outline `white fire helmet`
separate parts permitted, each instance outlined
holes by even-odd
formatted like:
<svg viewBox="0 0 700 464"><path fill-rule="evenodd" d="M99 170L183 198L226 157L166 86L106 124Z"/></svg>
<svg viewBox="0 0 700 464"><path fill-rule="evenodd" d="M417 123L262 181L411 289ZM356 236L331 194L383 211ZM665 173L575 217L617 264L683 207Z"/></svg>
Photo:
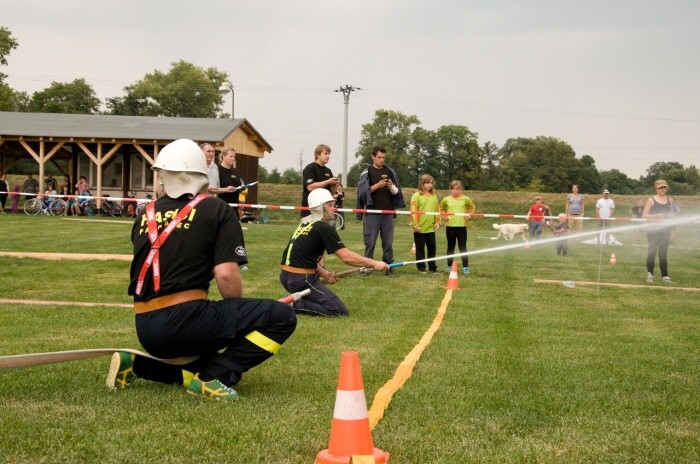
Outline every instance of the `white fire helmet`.
<svg viewBox="0 0 700 464"><path fill-rule="evenodd" d="M158 171L166 195L172 198L177 198L185 194L194 195L201 193L206 193L208 186L208 180L206 160L204 153L194 141L187 139L178 139L165 146L160 152L152 168L154 171Z"/></svg>
<svg viewBox="0 0 700 464"><path fill-rule="evenodd" d="M160 152L152 168L153 170L157 170L161 169L173 172L192 172L207 175L207 170L206 159L201 149L194 141L187 139L178 139L165 146Z"/></svg>
<svg viewBox="0 0 700 464"><path fill-rule="evenodd" d="M308 204L309 208L314 208L328 202L335 201L331 194L327 189L323 188L316 188L309 194L308 199Z"/></svg>

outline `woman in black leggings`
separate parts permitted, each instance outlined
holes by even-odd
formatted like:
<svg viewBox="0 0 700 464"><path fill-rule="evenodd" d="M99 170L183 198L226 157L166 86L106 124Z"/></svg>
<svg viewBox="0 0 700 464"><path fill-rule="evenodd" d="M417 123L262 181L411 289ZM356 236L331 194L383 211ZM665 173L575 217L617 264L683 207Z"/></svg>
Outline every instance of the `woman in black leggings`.
<svg viewBox="0 0 700 464"><path fill-rule="evenodd" d="M654 277L653 273L657 253L663 283L672 283L668 273L667 254L670 241L671 228L660 224L651 224L647 232L648 250L646 265L648 273L647 278L647 283L654 283ZM662 220L672 216L672 206L667 195L668 186L665 180L659 179L654 184L656 194L651 197L646 202L642 216L643 218L653 220Z"/></svg>

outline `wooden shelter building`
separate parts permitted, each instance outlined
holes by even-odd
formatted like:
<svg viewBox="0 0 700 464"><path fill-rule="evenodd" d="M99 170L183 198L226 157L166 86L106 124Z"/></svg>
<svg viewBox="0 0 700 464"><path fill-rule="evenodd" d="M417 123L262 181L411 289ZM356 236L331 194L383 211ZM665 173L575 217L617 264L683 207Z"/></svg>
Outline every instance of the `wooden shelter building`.
<svg viewBox="0 0 700 464"><path fill-rule="evenodd" d="M39 185L43 186L46 173L50 171L60 184L64 176L70 176L73 187L80 176L86 176L94 196L126 197L129 192L135 192L138 197L154 191L154 176L150 168L162 147L176 139L187 138L199 143L209 142L219 151L225 147L233 147L236 151L237 169L247 183L257 181L259 160L274 149L246 119L184 118L7 112L0 112L0 172L6 173L22 158L32 158L36 161ZM257 185L249 189L246 203L256 203L258 195Z"/></svg>

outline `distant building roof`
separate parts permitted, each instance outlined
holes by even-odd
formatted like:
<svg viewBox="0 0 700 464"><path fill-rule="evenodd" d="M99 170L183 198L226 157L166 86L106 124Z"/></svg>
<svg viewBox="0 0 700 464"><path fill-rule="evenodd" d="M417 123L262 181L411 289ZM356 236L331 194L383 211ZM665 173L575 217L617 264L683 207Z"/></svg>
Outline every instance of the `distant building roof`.
<svg viewBox="0 0 700 464"><path fill-rule="evenodd" d="M223 141L238 128L242 126L248 131L252 131L259 142L266 146L266 151L272 151L272 147L252 126L246 119L187 118L181 117L154 117L42 113L0 112L0 137L30 137L81 138L143 140L171 140L187 138L199 141Z"/></svg>

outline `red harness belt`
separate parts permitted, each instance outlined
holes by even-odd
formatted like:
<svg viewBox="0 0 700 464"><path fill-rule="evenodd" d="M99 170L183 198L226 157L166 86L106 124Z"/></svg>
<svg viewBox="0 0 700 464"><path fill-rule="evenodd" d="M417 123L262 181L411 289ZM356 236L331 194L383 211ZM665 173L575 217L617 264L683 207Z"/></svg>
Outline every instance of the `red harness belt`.
<svg viewBox="0 0 700 464"><path fill-rule="evenodd" d="M152 202L147 205L146 210L148 233L148 237L151 244L151 248L143 264L139 273L135 294L140 295L143 289L144 281L149 268L153 267L152 274L153 272L154 291L159 291L160 285L159 251L171 233L177 226L190 212L195 206L205 198L210 196L207 194L199 194L179 211L175 218L170 221L168 225L159 236L155 215L155 202Z"/></svg>

